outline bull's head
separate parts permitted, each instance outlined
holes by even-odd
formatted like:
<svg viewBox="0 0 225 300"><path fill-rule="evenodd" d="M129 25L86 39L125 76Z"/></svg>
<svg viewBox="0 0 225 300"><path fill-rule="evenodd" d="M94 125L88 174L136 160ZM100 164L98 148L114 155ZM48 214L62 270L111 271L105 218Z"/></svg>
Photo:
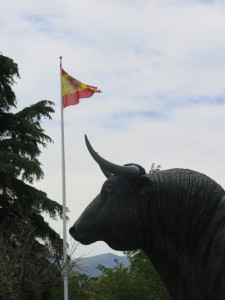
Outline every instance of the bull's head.
<svg viewBox="0 0 225 300"><path fill-rule="evenodd" d="M87 207L73 226L69 230L72 237L83 244L90 244L97 241L104 241L112 248L116 250L133 250L141 248L141 241L143 237L140 230L141 226L141 201L143 196L151 190L152 186L152 182L145 172L144 168L136 164L129 164L122 166L117 165L110 162L101 157L92 147L86 136L85 137L86 145L91 155L98 164L107 178L102 188L100 193Z"/></svg>

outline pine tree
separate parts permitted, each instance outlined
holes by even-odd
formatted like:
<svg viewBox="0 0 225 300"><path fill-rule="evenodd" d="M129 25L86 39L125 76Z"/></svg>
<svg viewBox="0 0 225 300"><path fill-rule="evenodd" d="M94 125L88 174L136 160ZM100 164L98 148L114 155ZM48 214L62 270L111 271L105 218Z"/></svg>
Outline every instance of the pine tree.
<svg viewBox="0 0 225 300"><path fill-rule="evenodd" d="M43 179L44 175L38 157L41 152L40 147L46 147L48 143L52 142L51 138L47 135L41 125L42 118L46 118L51 119L51 115L54 111L53 106L53 102L45 100L36 103L17 112L11 112L16 110L17 104L15 93L13 92L12 87L15 82L15 78L19 78L19 72L17 64L11 59L0 54L0 256L0 287L1 282L7 279L8 284L18 288L25 295L20 295L18 299L36 299L41 299L40 291L42 287L46 292L47 280L42 284L40 278L44 281L44 271L48 270L46 278L54 273L59 279L60 275L60 269L56 266L62 258L62 241L60 237L49 225L43 217L43 213L47 213L52 218L62 217L62 206L55 201L48 198L45 192L38 190L32 185L35 180ZM0 298L17 299L11 296L9 291L2 292L1 287L0 288ZM36 286L39 286L39 292L33 285L36 280ZM38 271L39 273L39 278L33 278ZM25 257L23 264L21 259Z"/></svg>

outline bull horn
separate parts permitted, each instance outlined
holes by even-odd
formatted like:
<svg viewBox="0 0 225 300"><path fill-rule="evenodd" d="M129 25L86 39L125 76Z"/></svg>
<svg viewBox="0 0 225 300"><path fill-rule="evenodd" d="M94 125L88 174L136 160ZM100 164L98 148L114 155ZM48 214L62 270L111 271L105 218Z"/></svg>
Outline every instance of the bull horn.
<svg viewBox="0 0 225 300"><path fill-rule="evenodd" d="M103 173L107 179L111 177L112 175L112 174L103 168L99 165Z"/></svg>
<svg viewBox="0 0 225 300"><path fill-rule="evenodd" d="M139 168L135 165L123 166L117 165L110 162L101 157L93 148L90 143L86 135L85 134L85 139L86 145L90 153L93 158L99 165L102 170L104 170L103 174L108 174L108 176L105 177L108 177L109 175L110 173L121 177L127 179L133 179L137 178L141 176L141 172Z"/></svg>

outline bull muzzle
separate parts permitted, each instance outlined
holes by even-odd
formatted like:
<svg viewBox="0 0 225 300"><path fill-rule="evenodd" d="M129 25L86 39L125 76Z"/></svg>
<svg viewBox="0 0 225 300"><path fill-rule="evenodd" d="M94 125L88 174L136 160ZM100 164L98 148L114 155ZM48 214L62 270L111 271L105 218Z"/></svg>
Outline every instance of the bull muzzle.
<svg viewBox="0 0 225 300"><path fill-rule="evenodd" d="M70 235L73 237L75 235L76 227L73 225L69 230Z"/></svg>

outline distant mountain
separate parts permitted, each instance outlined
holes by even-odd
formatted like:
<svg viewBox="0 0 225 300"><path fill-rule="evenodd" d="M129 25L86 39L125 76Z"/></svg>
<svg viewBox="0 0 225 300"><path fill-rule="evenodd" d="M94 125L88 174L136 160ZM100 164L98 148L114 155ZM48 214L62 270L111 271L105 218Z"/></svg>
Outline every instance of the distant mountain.
<svg viewBox="0 0 225 300"><path fill-rule="evenodd" d="M129 265L129 261L127 257L125 256L120 256L110 253L106 253L108 254L104 254L85 258L81 258L77 263L76 261L77 266L74 270L76 274L77 273L85 274L90 277L96 277L100 275L101 273L96 267L100 264L108 268L112 268L116 266L116 261L123 264L126 267L130 266Z"/></svg>

